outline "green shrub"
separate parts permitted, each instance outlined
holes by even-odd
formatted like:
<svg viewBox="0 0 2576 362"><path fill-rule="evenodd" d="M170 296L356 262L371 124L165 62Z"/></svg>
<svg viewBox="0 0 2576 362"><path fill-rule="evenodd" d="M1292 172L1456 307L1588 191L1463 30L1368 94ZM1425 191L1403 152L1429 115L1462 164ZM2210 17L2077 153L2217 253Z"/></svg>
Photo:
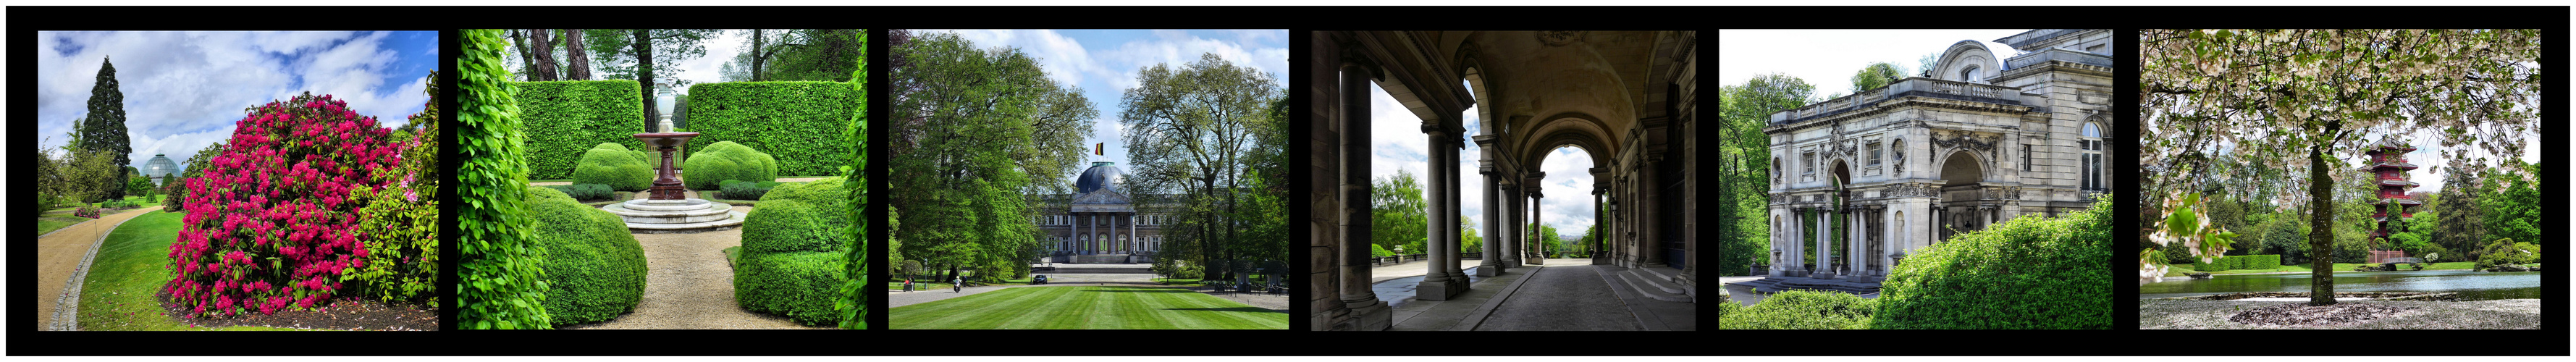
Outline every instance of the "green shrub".
<svg viewBox="0 0 2576 362"><path fill-rule="evenodd" d="M365 204L357 213L361 240L367 252L364 265L355 269L346 279L363 297L388 302L404 302L423 301L432 306L438 305L436 287L439 275L439 210L437 188L434 184L423 184L424 188L412 189L394 185L380 189L372 189L362 186L352 190L351 200Z"/></svg>
<svg viewBox="0 0 2576 362"><path fill-rule="evenodd" d="M1371 244L1373 257L1387 257L1394 256L1394 253L1386 249L1382 245Z"/></svg>
<svg viewBox="0 0 2576 362"><path fill-rule="evenodd" d="M776 175L838 175L838 168L850 165L850 145L844 138L848 123L863 100L849 83L831 82L794 81L790 82L757 82L703 83L690 86L688 109L690 124L687 129L701 133L692 143L736 142L778 156ZM741 178L746 181L758 181L752 178Z"/></svg>
<svg viewBox="0 0 2576 362"><path fill-rule="evenodd" d="M1891 329L2108 329L2116 315L2113 294L2118 275L2113 268L2113 210L2120 208L2107 197L2097 197L2091 209L2054 218L2025 216L1957 236L1914 253L1884 282L1878 310L1871 322L1874 328Z"/></svg>
<svg viewBox="0 0 2576 362"><path fill-rule="evenodd" d="M607 185L593 184L574 184L570 185L564 185L542 186L565 194L571 198L578 200L597 200L610 198L614 196L614 190Z"/></svg>
<svg viewBox="0 0 2576 362"><path fill-rule="evenodd" d="M721 184L721 194L725 199L740 200L761 200L764 195L780 183L774 182L729 181Z"/></svg>
<svg viewBox="0 0 2576 362"><path fill-rule="evenodd" d="M1719 329L1865 329L1880 306L1881 301L1843 293L1791 290L1771 295L1755 305L1729 311L1724 305L1732 305L1733 301L1720 301Z"/></svg>
<svg viewBox="0 0 2576 362"><path fill-rule="evenodd" d="M567 195L549 188L532 188L529 192L530 216L534 219L536 240L549 251L545 266L549 288L545 305L554 322L559 325L605 321L632 310L638 303L645 287L646 261L640 244L628 230L620 217L582 204Z"/></svg>
<svg viewBox="0 0 2576 362"><path fill-rule="evenodd" d="M525 144L530 178L535 179L568 179L590 146L602 143L620 143L634 150L643 149L643 144L631 135L644 132L646 125L643 114L641 88L634 80L516 82L518 102L527 132Z"/></svg>
<svg viewBox="0 0 2576 362"><path fill-rule="evenodd" d="M608 186L617 191L640 191L650 188L656 176L656 166L659 164L644 152L632 151L617 143L601 143L583 154L571 177L572 181L577 184L600 184Z"/></svg>
<svg viewBox="0 0 2576 362"><path fill-rule="evenodd" d="M2230 265L2234 270L2277 270L2280 266L2280 255L2248 255L2244 256L2232 256L2228 257Z"/></svg>
<svg viewBox="0 0 2576 362"><path fill-rule="evenodd" d="M682 168L684 183L691 190L713 190L720 186L718 182L724 180L749 181L775 181L778 171L776 158L741 144L732 142L719 142L702 148L696 148L695 152L685 159Z"/></svg>
<svg viewBox="0 0 2576 362"><path fill-rule="evenodd" d="M456 217L460 258L454 281L458 309L455 316L459 329L546 329L553 328L544 304L548 287L544 277L543 262L546 254L542 244L534 242L526 205L528 168L523 151L526 144L514 88L502 54L509 45L498 29L468 29L460 31L457 83L455 137L460 143L455 158L464 162L455 170L460 203Z"/></svg>
<svg viewBox="0 0 2576 362"><path fill-rule="evenodd" d="M742 229L741 243L746 253L811 252L837 250L847 242L846 235L836 228L829 228L827 218L847 218L837 209L824 209L800 200L770 200L762 203L751 211L744 222Z"/></svg>
<svg viewBox="0 0 2576 362"><path fill-rule="evenodd" d="M840 250L812 252L758 253L745 250L743 268L737 269L734 281L736 297L740 306L748 310L785 316L808 325L833 325L841 321L833 308L839 287L848 280L842 272L847 263Z"/></svg>

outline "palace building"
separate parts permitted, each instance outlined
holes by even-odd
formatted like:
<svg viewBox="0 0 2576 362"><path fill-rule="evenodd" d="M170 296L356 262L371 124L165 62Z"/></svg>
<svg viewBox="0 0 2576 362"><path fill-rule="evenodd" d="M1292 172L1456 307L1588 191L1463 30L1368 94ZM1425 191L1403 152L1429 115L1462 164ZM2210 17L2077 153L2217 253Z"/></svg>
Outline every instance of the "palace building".
<svg viewBox="0 0 2576 362"><path fill-rule="evenodd" d="M1773 277L1802 277L1808 288L1765 281L1766 289L1842 289L1859 282L1871 291L1908 252L1933 245L1950 236L2023 216L2053 216L2090 208L2093 196L2111 191L2106 161L2121 158L2105 155L2114 94L2111 32L2106 29L2039 29L1993 41L2024 50L2007 58L1970 39L1949 45L1927 77L1911 77L1880 87L1772 114L1764 132L1769 138L1771 175L1769 195Z"/></svg>
<svg viewBox="0 0 2576 362"><path fill-rule="evenodd" d="M1041 212L1036 223L1043 234L1054 239L1047 247L1047 261L1060 263L1109 264L1152 263L1154 253L1162 249L1161 227L1172 220L1167 210L1177 209L1176 195L1131 195L1122 187L1123 175L1114 162L1094 162L1093 166L1081 172L1075 181L1076 189L1074 194L1032 195L1030 203Z"/></svg>

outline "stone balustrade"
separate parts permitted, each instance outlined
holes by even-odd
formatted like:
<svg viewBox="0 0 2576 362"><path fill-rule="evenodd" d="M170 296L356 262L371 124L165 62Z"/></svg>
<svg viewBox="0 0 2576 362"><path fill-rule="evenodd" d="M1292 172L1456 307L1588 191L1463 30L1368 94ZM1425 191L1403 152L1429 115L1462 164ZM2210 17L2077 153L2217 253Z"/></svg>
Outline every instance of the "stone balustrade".
<svg viewBox="0 0 2576 362"><path fill-rule="evenodd" d="M2050 48L2017 56L2006 61L2005 69L2017 69L2042 64L2051 61L2062 61L2104 67L2113 67L2112 59L2107 56L2082 51L2060 48Z"/></svg>

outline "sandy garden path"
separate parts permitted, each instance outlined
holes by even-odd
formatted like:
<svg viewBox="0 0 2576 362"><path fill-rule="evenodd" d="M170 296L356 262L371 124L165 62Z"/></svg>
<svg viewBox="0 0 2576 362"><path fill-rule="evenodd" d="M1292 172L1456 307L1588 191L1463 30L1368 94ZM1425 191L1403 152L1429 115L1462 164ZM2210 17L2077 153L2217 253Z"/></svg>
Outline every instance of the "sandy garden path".
<svg viewBox="0 0 2576 362"><path fill-rule="evenodd" d="M40 327L49 328L53 325L57 309L70 291L64 287L79 282L73 279L75 275L88 261L95 246L124 221L152 212L160 212L162 206L151 206L105 216L101 218L65 227L39 238L39 258L37 262L39 273L38 288L40 292Z"/></svg>
<svg viewBox="0 0 2576 362"><path fill-rule="evenodd" d="M649 269L645 293L635 311L606 322L571 327L566 329L827 329L805 326L783 317L753 313L736 305L732 281L733 271L724 258L723 249L740 245L741 230L730 230L685 234L634 234L645 250ZM737 207L736 210L748 212L751 207Z"/></svg>

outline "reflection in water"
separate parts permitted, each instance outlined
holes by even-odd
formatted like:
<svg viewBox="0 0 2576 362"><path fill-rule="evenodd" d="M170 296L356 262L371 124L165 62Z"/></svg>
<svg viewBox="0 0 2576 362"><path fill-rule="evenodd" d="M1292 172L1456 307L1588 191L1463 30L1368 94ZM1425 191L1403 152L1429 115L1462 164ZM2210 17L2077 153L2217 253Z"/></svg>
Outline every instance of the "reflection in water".
<svg viewBox="0 0 2576 362"><path fill-rule="evenodd" d="M2469 271L2400 271L2396 272L2341 272L2334 275L2334 291L2339 292L2457 292L2465 300L2521 299L2540 299L2542 295L2539 272L2519 272L2493 273ZM2205 280L2169 278L2165 281L2139 286L2140 298L2161 298L2247 292L2310 292L2310 274L2300 274L2221 275Z"/></svg>

